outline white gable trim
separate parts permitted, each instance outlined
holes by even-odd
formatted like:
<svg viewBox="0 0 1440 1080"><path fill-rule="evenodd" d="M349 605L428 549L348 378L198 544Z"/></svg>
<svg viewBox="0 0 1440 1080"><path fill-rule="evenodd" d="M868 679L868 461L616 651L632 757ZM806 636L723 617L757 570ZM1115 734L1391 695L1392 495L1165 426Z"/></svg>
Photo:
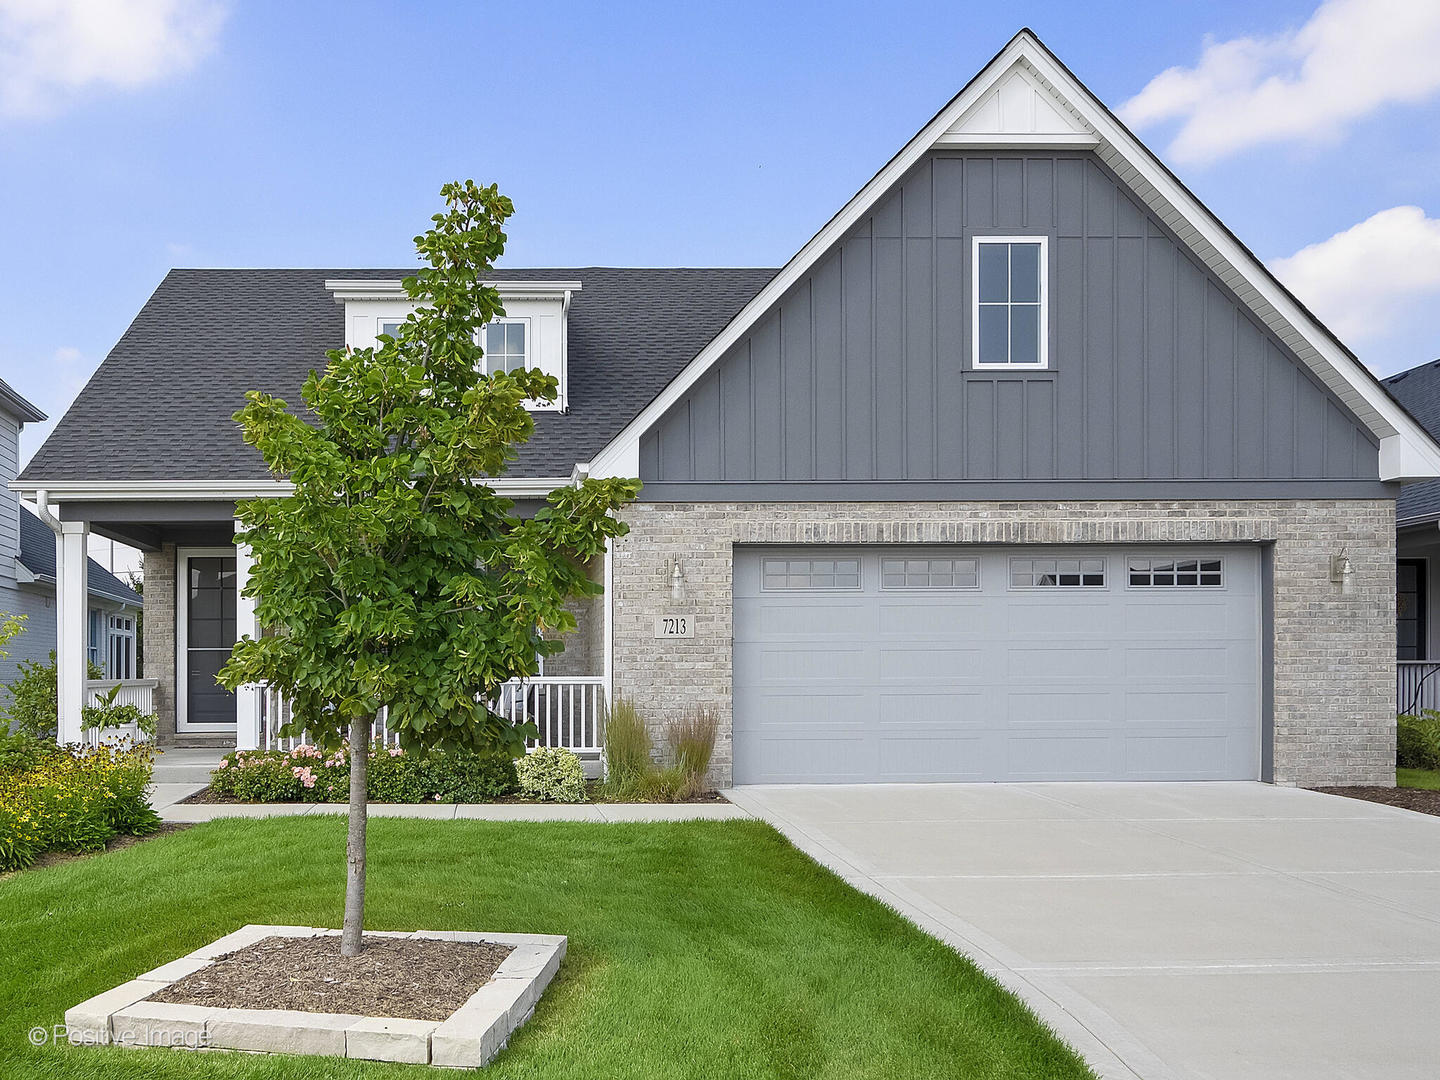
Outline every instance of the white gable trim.
<svg viewBox="0 0 1440 1080"><path fill-rule="evenodd" d="M1279 284L1243 246L1028 30L1022 31L875 175L588 465L594 476L638 476L639 440L660 418L932 148L947 146L995 147L1088 146L1185 242L1356 415L1380 441L1380 480L1395 481L1440 477L1440 445L1388 395L1363 366Z"/></svg>

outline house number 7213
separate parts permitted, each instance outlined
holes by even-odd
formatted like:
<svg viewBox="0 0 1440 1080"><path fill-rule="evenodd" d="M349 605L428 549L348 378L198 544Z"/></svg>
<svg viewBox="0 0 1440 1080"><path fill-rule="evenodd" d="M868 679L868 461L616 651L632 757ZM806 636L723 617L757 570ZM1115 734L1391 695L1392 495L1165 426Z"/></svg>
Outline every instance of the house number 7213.
<svg viewBox="0 0 1440 1080"><path fill-rule="evenodd" d="M693 619L689 614L656 617L654 624L654 638L690 638L694 637Z"/></svg>

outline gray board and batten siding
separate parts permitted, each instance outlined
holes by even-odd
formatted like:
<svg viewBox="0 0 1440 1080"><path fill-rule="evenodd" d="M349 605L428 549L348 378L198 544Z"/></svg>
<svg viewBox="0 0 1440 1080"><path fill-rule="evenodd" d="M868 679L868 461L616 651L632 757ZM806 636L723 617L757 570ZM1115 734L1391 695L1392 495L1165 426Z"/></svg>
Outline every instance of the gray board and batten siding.
<svg viewBox="0 0 1440 1080"><path fill-rule="evenodd" d="M1016 153L935 151L920 163L641 438L642 499L843 496L843 484L880 498L1080 496L1079 480L1094 497L1380 495L1377 439L1089 152ZM974 236L1048 236L1048 371L975 371L971 353L971 253Z"/></svg>

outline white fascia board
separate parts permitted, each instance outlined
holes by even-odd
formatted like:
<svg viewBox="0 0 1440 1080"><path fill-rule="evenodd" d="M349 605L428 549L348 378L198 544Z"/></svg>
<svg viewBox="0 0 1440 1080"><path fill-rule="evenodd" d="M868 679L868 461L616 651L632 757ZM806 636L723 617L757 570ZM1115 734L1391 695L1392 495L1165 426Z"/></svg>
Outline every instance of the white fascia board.
<svg viewBox="0 0 1440 1080"><path fill-rule="evenodd" d="M638 476L639 439L859 220L934 146L1036 147L1037 137L1054 145L1089 146L1167 223L1351 409L1381 442L1380 479L1390 482L1440 477L1440 445L1384 391L1356 359L1276 282L1264 267L1028 31L1022 31L819 231L690 363L588 464L592 476ZM1024 133L977 133L977 141L951 141L961 136L948 130L1018 63L1022 63L1095 133L1072 136ZM1387 439L1400 439L1386 450Z"/></svg>
<svg viewBox="0 0 1440 1080"><path fill-rule="evenodd" d="M236 481L165 480L127 481L61 481L28 480L11 482L7 487L23 496L32 496L44 490L53 504L71 501L149 501L153 500L206 501L278 497L290 494L295 489L290 482L274 480ZM555 489L573 485L573 477L500 477L483 479L479 481L504 497L540 497Z"/></svg>
<svg viewBox="0 0 1440 1080"><path fill-rule="evenodd" d="M400 279L326 279L323 286L333 294L337 305L350 301L409 300ZM501 296L516 299L525 298L567 300L569 295L582 290L581 281L538 281L505 280L483 282L501 292Z"/></svg>

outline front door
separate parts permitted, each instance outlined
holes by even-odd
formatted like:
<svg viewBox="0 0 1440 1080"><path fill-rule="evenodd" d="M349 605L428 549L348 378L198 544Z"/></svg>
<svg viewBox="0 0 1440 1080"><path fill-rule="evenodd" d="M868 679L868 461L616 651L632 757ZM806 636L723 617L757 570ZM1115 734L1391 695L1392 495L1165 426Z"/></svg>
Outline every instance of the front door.
<svg viewBox="0 0 1440 1080"><path fill-rule="evenodd" d="M182 633L184 685L181 689L182 708L181 726L187 728L235 727L236 719L235 695L216 683L216 675L228 658L236 637L236 560L234 555L194 554L185 557L181 564Z"/></svg>

